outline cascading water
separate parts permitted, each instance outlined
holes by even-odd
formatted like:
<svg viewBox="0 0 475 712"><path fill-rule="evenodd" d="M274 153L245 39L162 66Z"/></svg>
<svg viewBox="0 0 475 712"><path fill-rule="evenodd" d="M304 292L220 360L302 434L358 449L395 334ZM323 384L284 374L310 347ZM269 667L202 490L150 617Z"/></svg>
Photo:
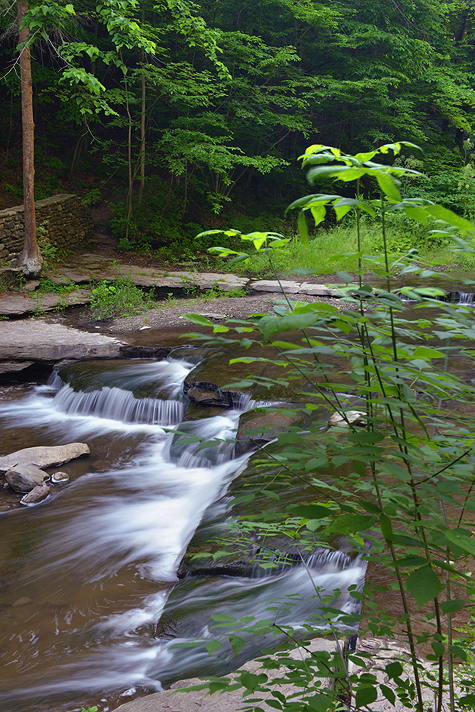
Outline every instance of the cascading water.
<svg viewBox="0 0 475 712"><path fill-rule="evenodd" d="M181 619L181 638L210 637L210 611L239 616L251 609L257 618L265 616L268 602L299 590L303 601L284 621L298 629L309 616L316 615L315 586L321 591L342 590L336 606L346 611L356 604L344 591L362 579L362 562L311 561L305 566L288 567L261 579L243 577L185 580L175 588L179 563L195 531L206 518L225 516L225 506L218 502L247 458L233 458L232 440L239 417L239 409L223 410L222 415L181 424L178 433L166 431L180 422L183 412L182 383L194 364L192 359L169 358L164 361L90 362L65 368L46 386L32 386L17 399L6 393L2 405L0 421L5 452L36 445L54 445L80 440L89 443L91 456L64 466L71 475L71 484L41 506L4 513L0 516L0 596L1 636L0 709L4 712L71 712L96 703L103 712L118 705L120 695L133 694L138 688L161 689L159 683L209 670L210 658L201 648L175 648L168 639L157 639L156 626L162 615ZM226 647L210 668L223 672L237 660ZM247 642L240 658L251 657L257 650L255 641ZM201 447L202 438L215 442L215 447ZM246 409L248 397L238 404Z"/></svg>
<svg viewBox="0 0 475 712"><path fill-rule="evenodd" d="M474 304L475 293L473 292L458 292L458 302L456 302L460 305L473 306Z"/></svg>

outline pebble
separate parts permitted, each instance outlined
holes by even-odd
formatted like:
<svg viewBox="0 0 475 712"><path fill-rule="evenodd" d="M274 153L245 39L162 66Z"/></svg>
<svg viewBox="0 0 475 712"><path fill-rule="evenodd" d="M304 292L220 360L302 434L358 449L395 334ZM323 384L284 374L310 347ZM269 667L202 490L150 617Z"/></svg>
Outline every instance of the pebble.
<svg viewBox="0 0 475 712"><path fill-rule="evenodd" d="M54 473L53 473L51 477L51 482L54 484L63 484L70 481L70 477L68 474L64 472L59 471Z"/></svg>
<svg viewBox="0 0 475 712"><path fill-rule="evenodd" d="M16 600L12 605L12 607L16 607L21 606L28 604L32 602L32 599L28 597L24 596Z"/></svg>

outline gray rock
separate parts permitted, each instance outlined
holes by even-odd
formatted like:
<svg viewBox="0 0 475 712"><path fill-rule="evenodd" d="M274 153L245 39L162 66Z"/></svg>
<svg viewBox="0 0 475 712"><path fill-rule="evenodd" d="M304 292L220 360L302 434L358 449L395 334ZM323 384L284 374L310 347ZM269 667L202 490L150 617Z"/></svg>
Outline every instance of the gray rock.
<svg viewBox="0 0 475 712"><path fill-rule="evenodd" d="M54 310L59 306L74 306L88 303L91 299L91 292L87 290L81 290L64 295L53 293L38 293L33 297L9 294L3 294L0 299L0 315L7 316L16 316L32 314L38 311L45 312Z"/></svg>
<svg viewBox="0 0 475 712"><path fill-rule="evenodd" d="M23 321L0 321L0 361L18 361L29 360L55 362L65 359L116 358L120 353L122 342L116 339L99 334L85 332L57 323L46 323L43 319Z"/></svg>
<svg viewBox="0 0 475 712"><path fill-rule="evenodd" d="M43 446L23 449L0 458L0 473L5 473L12 468L16 468L20 465L36 465L37 468L46 468L60 465L71 460L91 453L87 444L81 443L72 443L66 445L49 447Z"/></svg>
<svg viewBox="0 0 475 712"><path fill-rule="evenodd" d="M360 425L366 425L366 412L350 410L345 412L346 419L339 412L334 412L328 421L329 425L343 428L348 427L349 424Z"/></svg>
<svg viewBox="0 0 475 712"><path fill-rule="evenodd" d="M22 291L26 293L32 292L36 290L36 288L40 285L40 281L38 280L28 280L23 286Z"/></svg>
<svg viewBox="0 0 475 712"><path fill-rule="evenodd" d="M56 472L51 475L51 480L52 484L61 485L66 483L70 481L70 477L67 473L60 471Z"/></svg>
<svg viewBox="0 0 475 712"><path fill-rule="evenodd" d="M188 396L194 403L202 405L212 405L210 406L221 405L226 406L221 395L215 391L216 392L208 391L195 387L188 390Z"/></svg>
<svg viewBox="0 0 475 712"><path fill-rule="evenodd" d="M300 293L309 295L318 296L332 296L335 291L329 288L324 285L308 283L303 282L300 286Z"/></svg>
<svg viewBox="0 0 475 712"><path fill-rule="evenodd" d="M251 286L254 291L263 292L281 292L282 288L286 294L294 294L298 293L300 289L300 285L296 281L281 280L280 285L277 280L262 280L251 283Z"/></svg>
<svg viewBox="0 0 475 712"><path fill-rule="evenodd" d="M178 272L166 273L153 268L140 267L125 265L119 265L117 269L118 274L129 277L133 283L139 286L145 286L163 288L173 288L177 289L196 288L202 290L217 288L223 291L227 292L233 289L245 287L250 280L232 274L212 273L184 272Z"/></svg>
<svg viewBox="0 0 475 712"><path fill-rule="evenodd" d="M261 412L254 410L246 413L241 416L236 437L236 443L235 452L237 457L248 452L264 445L275 439L279 434L287 431L287 428L301 418L301 414L295 413L294 417L274 411L270 412Z"/></svg>
<svg viewBox="0 0 475 712"><path fill-rule="evenodd" d="M42 486L45 480L49 479L49 475L37 466L30 464L26 464L24 465L18 465L8 470L5 474L5 479L12 489L18 492L29 492L38 486Z"/></svg>
<svg viewBox="0 0 475 712"><path fill-rule="evenodd" d="M181 688L202 684L203 680L198 677L174 683L169 690L152 694L123 704L116 708L114 712L190 712L194 710L201 712L236 712L241 709L247 703L243 697L244 688L237 689L216 694L209 695L207 689L188 692L180 692ZM237 672L246 671L256 674L264 672L268 675L269 681L275 679L274 688L286 696L295 693L296 689L292 684L282 684L280 680L283 675L282 667L263 670L259 662L253 660L241 666ZM306 657L315 651L325 650L331 653L335 650L335 642L320 638L316 638L303 648L297 648L288 656L298 660ZM271 712L272 708L264 701L258 706L266 712Z"/></svg>
<svg viewBox="0 0 475 712"><path fill-rule="evenodd" d="M38 486L34 488L20 500L20 503L27 506L30 506L38 504L45 500L51 493L51 489L46 486Z"/></svg>
<svg viewBox="0 0 475 712"><path fill-rule="evenodd" d="M27 368L35 362L31 361L6 361L4 362L0 362L0 373L8 373L17 372L23 370Z"/></svg>

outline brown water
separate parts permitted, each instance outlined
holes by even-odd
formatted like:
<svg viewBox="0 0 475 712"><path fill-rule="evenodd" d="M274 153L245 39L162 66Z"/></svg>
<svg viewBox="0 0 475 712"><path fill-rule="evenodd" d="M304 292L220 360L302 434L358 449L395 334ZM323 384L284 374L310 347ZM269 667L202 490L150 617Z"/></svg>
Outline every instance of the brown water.
<svg viewBox="0 0 475 712"><path fill-rule="evenodd" d="M37 445L55 445L75 441L88 442L92 455L60 467L70 475L71 484L57 490L41 505L11 509L0 514L0 660L0 708L2 712L73 712L95 704L104 712L137 694L156 689L172 680L209 669L209 657L205 648L174 648L168 639L156 638L156 626L165 608L166 617L178 615L182 622L181 637L186 643L196 637L209 637L209 611L243 615L252 609L257 617L267 617L267 602L294 591L311 600L313 589L305 570L300 566L262 580L237 577L232 580L211 580L180 584L169 599L177 581L176 572L187 545L197 528L222 521L227 515L223 494L246 458L233 458L230 445L199 451L196 444L173 440L173 430L181 419L180 403L182 382L203 353L182 350L164 361L90 362L61 372L68 385L56 379L49 385L27 384L0 388L0 416L1 450L6 452ZM362 579L362 564L340 564L315 562L315 575L324 589L343 589ZM205 439L233 437L239 416L238 409L186 425ZM315 604L305 601L286 621L296 627L315 610ZM237 664L232 651L224 649L213 664L217 673ZM242 653L242 659L252 657L258 648L250 642ZM5 491L0 506L9 507L15 497ZM355 607L348 595L338 602L343 609Z"/></svg>
<svg viewBox="0 0 475 712"><path fill-rule="evenodd" d="M246 458L232 459L232 449L223 446L214 459L196 446L182 447L166 429L174 429L181 419L181 386L184 378L204 356L198 349L182 349L164 361L101 362L62 373L69 386L25 384L0 388L0 450L5 453L37 445L54 445L75 441L88 442L92 455L60 467L71 476L71 484L57 490L44 504L29 508L17 506L18 498L5 490L0 496L0 661L0 712L74 712L95 704L104 712L133 697L180 677L223 672L237 662L229 649L223 649L212 664L205 648L173 648L173 642L156 636L158 620L179 621L181 641L210 637L210 610L238 617L251 611L265 618L268 600L283 599L292 590L311 600L313 588L306 571L299 566L260 581L238 576L231 581L211 578L177 584L177 566L195 532L222 521L228 516L223 495ZM342 567L332 562L315 564L314 579L327 591L361 581L365 568L358 562ZM204 438L232 438L240 411L225 411L223 415L198 421L197 432ZM169 333L147 331L132 337L139 345L177 343L177 330ZM472 359L458 356L451 360L451 369L469 381L475 374ZM211 380L218 360L226 371L227 354L198 366L198 380ZM286 621L296 628L315 611L303 602ZM373 580L386 581L387 574L376 567L369 572ZM251 641L242 654L251 658L256 649ZM417 318L433 317L431 310L414 312ZM338 601L342 610L348 610L348 598ZM261 388L257 397L269 397L269 392ZM300 387L297 383L291 394L296 396Z"/></svg>

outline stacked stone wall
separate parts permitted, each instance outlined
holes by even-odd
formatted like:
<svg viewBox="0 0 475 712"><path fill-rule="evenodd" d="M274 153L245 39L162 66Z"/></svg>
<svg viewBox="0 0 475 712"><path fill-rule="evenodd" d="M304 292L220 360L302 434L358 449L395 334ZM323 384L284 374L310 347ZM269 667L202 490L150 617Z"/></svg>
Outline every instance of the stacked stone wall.
<svg viewBox="0 0 475 712"><path fill-rule="evenodd" d="M92 233L93 223L90 210L82 204L79 196L72 194L60 194L36 202L36 218L38 242L41 247L48 244L62 251L68 251L75 248L79 243ZM24 237L24 206L20 205L0 211L0 261L9 263L15 260L19 255L23 247Z"/></svg>

